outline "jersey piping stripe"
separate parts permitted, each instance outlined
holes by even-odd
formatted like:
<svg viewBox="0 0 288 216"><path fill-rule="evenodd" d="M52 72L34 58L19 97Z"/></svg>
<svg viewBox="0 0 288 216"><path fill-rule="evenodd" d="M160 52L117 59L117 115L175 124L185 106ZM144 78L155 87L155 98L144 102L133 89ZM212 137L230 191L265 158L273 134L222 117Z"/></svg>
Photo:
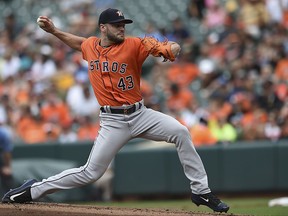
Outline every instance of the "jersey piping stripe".
<svg viewBox="0 0 288 216"><path fill-rule="evenodd" d="M104 82L106 85L106 89L113 95L111 92L114 92L113 85L113 84L110 73L109 69L109 67L107 72L103 72L101 67L101 72ZM109 50L107 50L104 54L104 56L107 62L108 62L107 54L108 54L110 50L111 52L111 48L110 46ZM112 89L111 90L111 91L108 90ZM114 96L113 97L115 100Z"/></svg>
<svg viewBox="0 0 288 216"><path fill-rule="evenodd" d="M30 187L33 188L34 188L42 185L46 183L57 181L70 175L77 174L84 172L88 166L90 162L92 155L93 150L96 144L95 142L94 144L91 151L88 159L86 165L85 163L85 167L81 170L77 172L72 172L58 178L59 179L54 179L49 181L41 182L43 183L33 186Z"/></svg>
<svg viewBox="0 0 288 216"><path fill-rule="evenodd" d="M97 41L94 41L94 49L97 51L98 55L98 59L100 56L100 52L97 48L97 44L99 40L95 40Z"/></svg>
<svg viewBox="0 0 288 216"><path fill-rule="evenodd" d="M99 39L95 41L94 44L94 48L97 52L98 54L98 58L100 58L100 52L97 48L97 44L100 43L100 39ZM103 85L105 88L106 90L107 88L107 87L105 83L103 78L101 64L99 64L100 70L100 74ZM113 95L110 91L108 91L106 92L110 93L114 100L116 100Z"/></svg>
<svg viewBox="0 0 288 216"><path fill-rule="evenodd" d="M124 99L119 92L115 91L114 91L112 79L110 74L108 71L108 74L110 81L112 89L113 92L117 93L118 97L122 99L123 100ZM110 49L106 52L105 53L105 57L108 62L107 56L106 55L112 50L112 46L111 49ZM116 100L113 94L111 93L114 99ZM128 103L127 100L126 103Z"/></svg>
<svg viewBox="0 0 288 216"><path fill-rule="evenodd" d="M101 64L99 64L100 70L101 79L103 84L106 90L107 88L108 90L108 86L106 86L105 81L103 76ZM97 44L99 43L100 45L100 39L96 40L94 43L94 47L98 54L98 58L100 58L100 52L97 48ZM112 93L111 91L107 91L109 94L110 92L110 94L115 101L116 101L116 99ZM112 48L111 46L110 50L107 50L109 51L104 54L106 55ZM113 85L111 85L112 87L112 91L113 89ZM107 60L107 57L106 58ZM109 72L108 73L109 75ZM111 80L110 81L111 83Z"/></svg>
<svg viewBox="0 0 288 216"><path fill-rule="evenodd" d="M94 48L95 50L98 54L98 58L100 58L100 52L97 48L97 44L100 43L100 39L99 39L95 41L94 44ZM106 90L106 86L105 83L103 79L102 73L100 72L101 80L103 84L103 85L105 88ZM101 66L99 63L100 71L102 70L101 67ZM113 96L111 93L112 97L113 97Z"/></svg>

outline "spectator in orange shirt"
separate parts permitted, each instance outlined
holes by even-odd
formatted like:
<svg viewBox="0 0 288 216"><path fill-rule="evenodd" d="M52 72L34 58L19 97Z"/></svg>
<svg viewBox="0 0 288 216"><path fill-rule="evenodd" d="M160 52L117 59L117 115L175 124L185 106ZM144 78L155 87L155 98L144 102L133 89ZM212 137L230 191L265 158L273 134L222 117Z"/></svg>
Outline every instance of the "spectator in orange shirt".
<svg viewBox="0 0 288 216"><path fill-rule="evenodd" d="M98 135L98 131L100 128L99 122L94 122L92 118L90 116L86 116L81 118L80 117L79 122L80 126L77 133L78 139L80 141L89 141L94 140L97 135Z"/></svg>
<svg viewBox="0 0 288 216"><path fill-rule="evenodd" d="M167 99L167 106L169 110L174 110L181 111L185 109L186 108L188 108L193 101L193 96L192 92L185 88L185 89L180 87L178 84L174 83L172 83L170 87L170 90L171 94Z"/></svg>
<svg viewBox="0 0 288 216"><path fill-rule="evenodd" d="M211 97L209 101L209 120L213 120L217 121L221 118L228 118L228 116L232 113L232 109L233 109L231 104L223 99L224 98L218 97Z"/></svg>
<svg viewBox="0 0 288 216"><path fill-rule="evenodd" d="M20 106L23 105L29 104L29 96L30 96L29 94L31 90L29 85L25 83L20 83L19 87L18 85L18 90L15 96L15 100Z"/></svg>
<svg viewBox="0 0 288 216"><path fill-rule="evenodd" d="M288 87L285 81L283 81L275 85L275 92L276 96L280 99L278 100L284 101L288 99Z"/></svg>
<svg viewBox="0 0 288 216"><path fill-rule="evenodd" d="M23 113L16 127L17 127L16 130L21 141L26 142L24 143L31 144L36 143L45 142L47 138L47 135L44 129L44 124L40 117L38 116L34 116L32 115L29 107L28 106L24 108L23 109Z"/></svg>
<svg viewBox="0 0 288 216"><path fill-rule="evenodd" d="M49 122L58 123L62 126L63 126L69 122L71 121L70 111L67 105L59 98L53 93L48 93L47 98L47 103L43 105L40 111L41 116L45 122Z"/></svg>
<svg viewBox="0 0 288 216"><path fill-rule="evenodd" d="M288 55L283 54L281 59L277 62L275 70L275 75L278 80L283 81L288 81L288 58L287 60Z"/></svg>
<svg viewBox="0 0 288 216"><path fill-rule="evenodd" d="M61 131L61 129L58 124L56 124L52 122L45 122L43 125L43 130L45 131L46 135L46 142L53 142L57 141L60 135Z"/></svg>
<svg viewBox="0 0 288 216"><path fill-rule="evenodd" d="M176 83L182 87L187 87L192 81L196 79L199 73L199 71L198 66L190 61L190 53L188 49L187 51L183 51L183 54L178 58L178 62L175 63L171 65L168 69L167 73L167 77L171 82L175 82Z"/></svg>
<svg viewBox="0 0 288 216"><path fill-rule="evenodd" d="M253 109L250 111L244 113L243 116L241 120L241 124L243 129L243 137L245 140L249 140L264 139L264 126L267 121L267 112L260 106L254 103L253 105Z"/></svg>
<svg viewBox="0 0 288 216"><path fill-rule="evenodd" d="M195 125L190 129L191 136L195 147L204 146L208 146L215 145L217 142L217 140L213 135L211 131L207 125L207 121L203 118L200 118L199 123Z"/></svg>
<svg viewBox="0 0 288 216"><path fill-rule="evenodd" d="M142 78L141 79L140 85L141 87L141 94L145 102L146 106L146 107L151 108L155 110L161 110L161 104L159 102L159 97L155 94L153 90L154 90L151 84L146 80Z"/></svg>

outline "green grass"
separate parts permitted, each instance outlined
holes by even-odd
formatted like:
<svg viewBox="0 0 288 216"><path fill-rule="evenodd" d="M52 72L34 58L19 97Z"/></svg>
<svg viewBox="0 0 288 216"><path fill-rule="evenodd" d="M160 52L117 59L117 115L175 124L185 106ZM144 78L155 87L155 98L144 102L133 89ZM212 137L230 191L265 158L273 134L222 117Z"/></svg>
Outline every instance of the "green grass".
<svg viewBox="0 0 288 216"><path fill-rule="evenodd" d="M268 203L271 198L222 198L226 203L230 205L229 213L232 214L254 215L257 216L288 216L288 207L279 207L281 206L273 207L268 207ZM203 212L214 212L206 207L202 206L198 207L191 203L191 201L187 199L182 200L164 200L166 201L161 200L141 201L135 201L103 202L104 203L99 202L95 203L88 203L92 205L111 206L121 207L136 208L157 208L182 210L186 211Z"/></svg>

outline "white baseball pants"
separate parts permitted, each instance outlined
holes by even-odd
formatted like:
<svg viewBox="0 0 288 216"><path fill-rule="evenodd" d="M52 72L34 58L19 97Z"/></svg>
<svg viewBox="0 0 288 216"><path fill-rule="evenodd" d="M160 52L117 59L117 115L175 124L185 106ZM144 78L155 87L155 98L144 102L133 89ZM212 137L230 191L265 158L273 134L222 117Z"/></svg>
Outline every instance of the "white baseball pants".
<svg viewBox="0 0 288 216"><path fill-rule="evenodd" d="M189 132L186 127L170 116L143 106L141 108L130 115L103 113L100 114L100 124L101 128L96 139L86 164L78 168L69 169L41 181L33 184L31 188L31 196L34 201L45 195L59 190L79 187L96 181L102 176L117 152L130 140L134 138L144 138L156 141L164 141L175 144L181 164L182 164L185 174L190 181L191 191L196 194L202 194L210 192L206 173L201 160L193 145Z"/></svg>

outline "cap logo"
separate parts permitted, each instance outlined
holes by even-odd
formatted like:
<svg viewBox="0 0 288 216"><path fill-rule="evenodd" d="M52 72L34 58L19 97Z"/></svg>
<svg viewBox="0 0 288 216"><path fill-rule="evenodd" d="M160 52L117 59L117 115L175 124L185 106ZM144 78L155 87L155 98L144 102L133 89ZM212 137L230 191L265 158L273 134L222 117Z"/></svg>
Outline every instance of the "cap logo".
<svg viewBox="0 0 288 216"><path fill-rule="evenodd" d="M124 16L122 12L120 11L115 12L119 15L117 16Z"/></svg>

